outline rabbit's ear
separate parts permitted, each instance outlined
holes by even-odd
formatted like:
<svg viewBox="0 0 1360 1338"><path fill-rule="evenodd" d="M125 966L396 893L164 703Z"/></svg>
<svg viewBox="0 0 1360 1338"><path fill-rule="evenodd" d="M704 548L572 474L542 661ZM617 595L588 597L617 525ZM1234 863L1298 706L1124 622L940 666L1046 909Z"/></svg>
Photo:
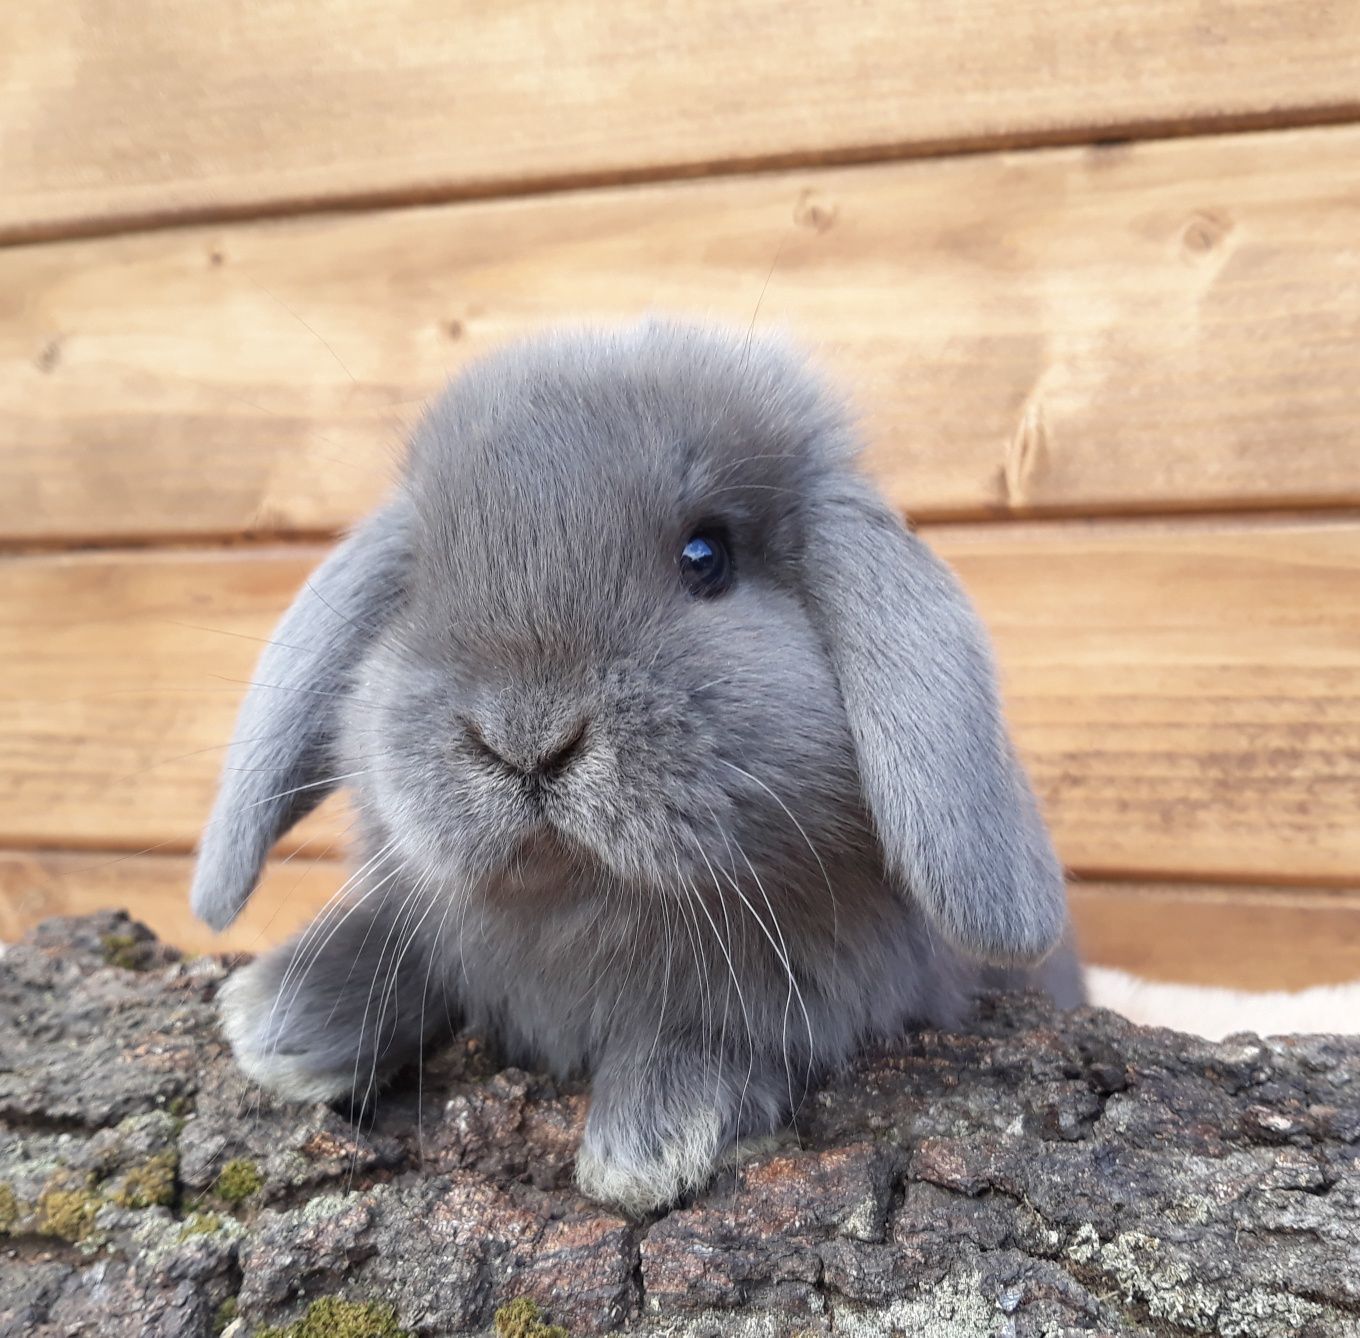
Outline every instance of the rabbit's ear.
<svg viewBox="0 0 1360 1338"><path fill-rule="evenodd" d="M1041 959L1060 939L1066 920L1064 879L1040 813L1006 732L986 634L955 577L863 480L848 476L815 504L805 538L805 590L836 672L855 745L861 784L890 872L947 939L967 953L996 963Z"/></svg>
<svg viewBox="0 0 1360 1338"><path fill-rule="evenodd" d="M252 685L239 712L212 815L202 835L190 897L193 913L217 930L229 925L248 901L273 843L337 785L334 746L341 703L360 659L401 599L407 572L408 527L400 504L395 502L366 521L313 573L279 624L258 663Z"/></svg>

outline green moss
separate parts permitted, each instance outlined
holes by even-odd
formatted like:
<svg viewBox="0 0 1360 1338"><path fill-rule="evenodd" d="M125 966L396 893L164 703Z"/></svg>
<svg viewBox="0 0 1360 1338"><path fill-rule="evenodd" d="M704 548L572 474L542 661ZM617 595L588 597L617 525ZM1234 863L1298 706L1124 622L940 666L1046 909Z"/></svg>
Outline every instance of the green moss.
<svg viewBox="0 0 1360 1338"><path fill-rule="evenodd" d="M259 1330L255 1338L413 1338L409 1331L399 1326L391 1306L369 1302L352 1302L333 1297L323 1297L311 1303L302 1318L285 1328L270 1327Z"/></svg>
<svg viewBox="0 0 1360 1338"><path fill-rule="evenodd" d="M64 1178L56 1177L46 1186L39 1198L37 1206L37 1232L76 1243L84 1239L91 1233L101 1201L88 1182L80 1186L73 1186Z"/></svg>
<svg viewBox="0 0 1360 1338"><path fill-rule="evenodd" d="M256 1164L247 1159L239 1158L227 1162L222 1168L215 1185L215 1191L219 1198L228 1204L235 1205L242 1203L260 1190L264 1182L262 1173Z"/></svg>
<svg viewBox="0 0 1360 1338"><path fill-rule="evenodd" d="M110 965L133 971L145 970L147 966L147 958L144 942L130 934L122 933L112 933L104 936L101 940L105 961Z"/></svg>
<svg viewBox="0 0 1360 1338"><path fill-rule="evenodd" d="M222 1218L213 1212L196 1212L187 1219L182 1226L177 1239L182 1242L197 1236L213 1234L222 1229Z"/></svg>
<svg viewBox="0 0 1360 1338"><path fill-rule="evenodd" d="M177 1119L181 1119L189 1112L189 1100L183 1093L173 1097L168 1103L166 1108L168 1113Z"/></svg>
<svg viewBox="0 0 1360 1338"><path fill-rule="evenodd" d="M7 1234L13 1230L21 1215L19 1202L11 1186L6 1183L0 1183L0 1235Z"/></svg>
<svg viewBox="0 0 1360 1338"><path fill-rule="evenodd" d="M544 1323L540 1308L528 1297L519 1297L497 1310L494 1315L494 1324L497 1338L570 1338L565 1327Z"/></svg>
<svg viewBox="0 0 1360 1338"><path fill-rule="evenodd" d="M133 1169L124 1176L121 1184L112 1196L112 1201L123 1208L142 1209L157 1205L164 1206L173 1203L178 1165L178 1156L172 1149L156 1154L141 1166Z"/></svg>
<svg viewBox="0 0 1360 1338"><path fill-rule="evenodd" d="M212 1323L212 1328L215 1335L222 1333L237 1316L238 1306L237 1297L231 1296L222 1301L215 1311Z"/></svg>

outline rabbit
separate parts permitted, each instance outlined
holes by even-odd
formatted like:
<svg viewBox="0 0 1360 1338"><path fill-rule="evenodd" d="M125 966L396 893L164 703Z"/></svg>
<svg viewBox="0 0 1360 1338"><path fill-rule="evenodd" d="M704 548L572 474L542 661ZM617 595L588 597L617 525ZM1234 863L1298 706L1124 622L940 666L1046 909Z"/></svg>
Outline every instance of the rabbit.
<svg viewBox="0 0 1360 1338"><path fill-rule="evenodd" d="M235 972L222 992L223 1025L243 1072L289 1100L359 1100L456 1026L481 1031L510 1061L590 1077L591 1098L574 1172L583 1193L634 1215L661 1209L703 1186L739 1143L780 1130L816 1083L860 1048L918 1026L958 1025L979 988L1007 984L1046 989L1062 1007L1083 999L1060 864L1003 722L987 639L958 582L859 471L855 428L839 401L783 341L654 318L631 326L551 332L493 353L460 374L416 430L396 493L332 552L284 615L243 704L190 891L195 914L219 930L246 904L274 841L342 780L353 788L361 855L352 881L301 936Z"/></svg>

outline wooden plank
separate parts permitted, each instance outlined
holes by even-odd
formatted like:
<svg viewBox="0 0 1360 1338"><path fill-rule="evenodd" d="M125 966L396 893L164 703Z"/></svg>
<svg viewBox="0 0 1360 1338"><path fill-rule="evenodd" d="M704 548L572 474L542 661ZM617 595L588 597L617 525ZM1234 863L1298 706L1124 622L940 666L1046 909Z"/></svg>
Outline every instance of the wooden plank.
<svg viewBox="0 0 1360 1338"><path fill-rule="evenodd" d="M132 850L188 849L206 817L239 699L273 623L322 552L318 549L94 555L9 560L0 586L0 678L7 686L0 710L0 844ZM333 807L300 827L286 847L323 854L345 823Z"/></svg>
<svg viewBox="0 0 1360 1338"><path fill-rule="evenodd" d="M1065 861L1084 875L1354 884L1360 860L1360 520L1320 522L1053 523L1006 527L935 527L932 536L971 589L995 634L1017 738L1043 796ZM0 676L10 695L0 705L0 845L188 850L208 809L219 757L260 642L321 550L260 548L226 552L87 554L10 559L0 589ZM345 824L339 811L321 812L287 846L322 853Z"/></svg>
<svg viewBox="0 0 1360 1338"><path fill-rule="evenodd" d="M1297 889L1105 883L1073 885L1069 893L1083 956L1093 965L1115 967L1144 978L1256 991L1293 990L1360 980L1360 891L1305 892Z"/></svg>
<svg viewBox="0 0 1360 1338"><path fill-rule="evenodd" d="M177 232L0 251L0 541L26 544L335 531L386 488L408 424L448 373L503 339L555 321L616 319L652 308L790 329L810 344L864 412L874 466L903 505L921 518L1360 503L1360 381L1353 366L1360 330L1360 128L998 156L566 195L553 198Z"/></svg>
<svg viewBox="0 0 1360 1338"><path fill-rule="evenodd" d="M580 0L490 6L467 0L335 0L234 6L206 25L192 0L145 0L133 10L107 3L52 9L5 5L0 22L7 77L0 84L1 237L48 235L140 221L523 189L574 181L699 171L721 166L1135 135L1217 126L1275 124L1354 115L1360 103L1360 11L1321 0L1247 0L1214 10L1170 0L970 0L945 6L926 0L866 0L851 12L826 0L695 0L665 9Z"/></svg>
<svg viewBox="0 0 1360 1338"><path fill-rule="evenodd" d="M1073 885L1070 895L1082 953L1091 964L1116 967L1147 978L1256 990L1290 990L1360 978L1360 892L1307 892L1298 889L1105 883ZM192 861L181 855L120 856L98 853L0 851L0 942L13 941L45 917L124 908L167 940L189 952L260 951L305 925L344 883L347 868L338 861L297 858L271 862L247 912L224 935L215 935L190 915L186 899Z"/></svg>
<svg viewBox="0 0 1360 1338"><path fill-rule="evenodd" d="M218 936L190 914L187 892L193 861L187 856L122 856L101 852L56 852L4 851L0 853L0 943L13 941L44 918L123 908L157 932L163 939L189 952L259 952L307 924L345 882L347 870L339 861L301 857L271 861L248 908L230 929Z"/></svg>
<svg viewBox="0 0 1360 1338"><path fill-rule="evenodd" d="M1012 725L1050 814L1065 862L1083 874L1355 884L1360 873L1360 539L1360 523L1350 518L1328 522L1232 521L1053 524L1006 527L937 527L930 536L964 579L992 631L1006 685Z"/></svg>

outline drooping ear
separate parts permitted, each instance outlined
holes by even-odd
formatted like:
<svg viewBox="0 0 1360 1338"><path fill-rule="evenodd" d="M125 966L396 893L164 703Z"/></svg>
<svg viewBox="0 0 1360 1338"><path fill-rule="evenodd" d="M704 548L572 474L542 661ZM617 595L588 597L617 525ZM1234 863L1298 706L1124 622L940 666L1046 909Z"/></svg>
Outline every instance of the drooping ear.
<svg viewBox="0 0 1360 1338"><path fill-rule="evenodd" d="M190 896L193 913L217 930L230 924L248 901L274 842L336 787L334 745L342 700L357 664L402 596L407 566L408 526L401 502L394 502L367 520L333 551L302 589L272 635L238 715L212 815L202 835Z"/></svg>
<svg viewBox="0 0 1360 1338"><path fill-rule="evenodd" d="M1060 940L1067 919L1063 875L1038 807L1007 735L986 633L952 572L913 534L864 480L847 476L816 504L806 535L804 581L838 679L857 753L861 783L890 872L949 941L972 955L998 963L1039 960Z"/></svg>

